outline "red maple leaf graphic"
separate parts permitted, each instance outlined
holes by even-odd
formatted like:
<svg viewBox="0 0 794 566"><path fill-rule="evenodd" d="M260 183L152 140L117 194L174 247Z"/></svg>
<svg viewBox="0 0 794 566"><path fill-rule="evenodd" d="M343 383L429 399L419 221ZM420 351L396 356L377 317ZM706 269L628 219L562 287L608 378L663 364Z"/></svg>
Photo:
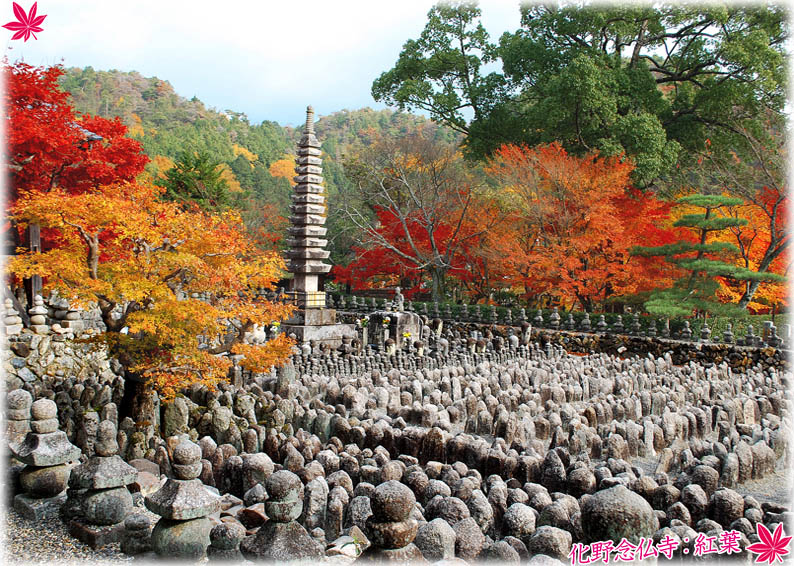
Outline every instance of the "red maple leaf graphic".
<svg viewBox="0 0 794 566"><path fill-rule="evenodd" d="M46 15L36 16L37 7L37 3L34 2L28 14L15 1L13 4L13 11L18 21L7 23L1 27L17 32L10 38L13 40L24 38L26 42L32 34L35 40L37 38L34 32L40 32L44 30L39 27L46 17Z"/></svg>
<svg viewBox="0 0 794 566"><path fill-rule="evenodd" d="M766 562L771 565L776 561L783 562L782 557L788 555L791 551L787 548L792 538L791 536L785 536L782 524L778 524L773 535L763 524L757 523L757 533L761 541L748 546L747 549L754 553L759 555L756 559L756 563Z"/></svg>

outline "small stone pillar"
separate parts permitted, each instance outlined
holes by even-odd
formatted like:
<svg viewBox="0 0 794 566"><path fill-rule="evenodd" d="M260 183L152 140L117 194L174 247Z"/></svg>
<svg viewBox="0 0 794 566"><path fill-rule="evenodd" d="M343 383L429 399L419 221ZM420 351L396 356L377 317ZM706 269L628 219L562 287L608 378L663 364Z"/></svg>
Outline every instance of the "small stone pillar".
<svg viewBox="0 0 794 566"><path fill-rule="evenodd" d="M732 331L732 325L733 324L729 323L726 325L726 329L723 333L723 342L727 343L728 344L732 344L734 341L734 335Z"/></svg>
<svg viewBox="0 0 794 566"><path fill-rule="evenodd" d="M744 345L749 346L754 346L756 342L756 337L754 334L754 329L753 325L748 325L746 331L744 342Z"/></svg>
<svg viewBox="0 0 794 566"><path fill-rule="evenodd" d="M47 316L48 310L44 305L42 297L40 295L36 295L34 299L34 306L28 311L30 315L30 329L37 334L49 334L49 328L47 324Z"/></svg>
<svg viewBox="0 0 794 566"><path fill-rule="evenodd" d="M244 538L246 534L245 528L241 525L236 523L222 523L213 527L210 533L211 546L206 550L209 561L227 561L242 562L244 559L239 549L239 545Z"/></svg>
<svg viewBox="0 0 794 566"><path fill-rule="evenodd" d="M17 389L7 393L7 419L6 426L8 443L12 450L23 442L28 433L31 429L30 424L30 415L31 407L33 402L31 394L27 391L22 389Z"/></svg>
<svg viewBox="0 0 794 566"><path fill-rule="evenodd" d="M409 518L416 501L414 494L410 488L395 480L389 480L377 486L370 500L372 514L366 520L366 534L372 545L361 554L360 560L366 563L427 563L422 554L413 543L418 530L418 524L416 520Z"/></svg>
<svg viewBox="0 0 794 566"><path fill-rule="evenodd" d="M22 389L17 389L7 393L7 419L6 426L8 447L10 451L14 452L24 440L30 429L30 410L33 402L31 394L27 391ZM21 491L19 476L25 465L9 453L6 470L7 485L10 486L7 494L11 503L15 495Z"/></svg>
<svg viewBox="0 0 794 566"><path fill-rule="evenodd" d="M605 316L602 314L603 315L599 315L599 319L597 323L596 322L596 327L597 331L603 333L607 331L608 326L605 320Z"/></svg>
<svg viewBox="0 0 794 566"><path fill-rule="evenodd" d="M72 473L71 487L87 490L81 497L81 515L72 519L69 524L69 531L72 536L94 548L120 541L124 530L123 522L133 509L132 496L126 486L136 481L138 474L137 470L123 461L118 454L117 431L113 421L105 420L100 423L96 442L94 446L95 454L89 461L75 468Z"/></svg>
<svg viewBox="0 0 794 566"><path fill-rule="evenodd" d="M76 461L80 456L80 449L70 443L65 433L58 430L57 407L54 401L47 399L39 399L31 405L31 430L22 443L12 448L13 453L19 461L27 465L19 474L20 483L24 493L14 496L14 509L27 518L38 520L57 516L60 506L66 499L65 490L67 486L71 469L67 462Z"/></svg>
<svg viewBox="0 0 794 566"><path fill-rule="evenodd" d="M5 335L8 336L17 335L21 333L23 326L21 317L19 317L18 312L14 309L12 299L6 298L4 302L5 308L5 315L3 321L5 329Z"/></svg>
<svg viewBox="0 0 794 566"><path fill-rule="evenodd" d="M151 537L152 547L158 556L179 559L198 559L203 557L210 542L209 535L213 525L208 516L220 510L221 498L207 490L201 481L196 479L202 471L201 447L187 440L183 440L173 451L173 471L175 478L169 479L161 489L145 498L145 506L151 511L161 517L153 529Z"/></svg>
<svg viewBox="0 0 794 566"><path fill-rule="evenodd" d="M129 515L124 522L124 531L120 546L122 552L128 555L139 555L151 551L151 525L149 517L141 513Z"/></svg>
<svg viewBox="0 0 794 566"><path fill-rule="evenodd" d="M286 470L281 470L269 476L265 483L266 492L271 496L265 503L265 511L270 520L262 525L254 537L247 538L239 545L243 556L250 560L263 560L276 562L315 559L324 556L324 548L295 520L302 514L304 494L303 485L297 475Z"/></svg>
<svg viewBox="0 0 794 566"><path fill-rule="evenodd" d="M639 313L634 312L632 318L631 329L631 333L635 335L640 335L641 331L641 327Z"/></svg>
<svg viewBox="0 0 794 566"><path fill-rule="evenodd" d="M700 338L702 342L709 342L711 334L711 330L708 325L707 320L704 320L703 325L700 332Z"/></svg>
<svg viewBox="0 0 794 566"><path fill-rule="evenodd" d="M550 316L550 327L555 330L559 330L561 318L558 311L558 307L555 306Z"/></svg>
<svg viewBox="0 0 794 566"><path fill-rule="evenodd" d="M60 324L62 328L70 330L76 336L83 332L85 326L83 321L81 319L79 311L78 311L70 307Z"/></svg>

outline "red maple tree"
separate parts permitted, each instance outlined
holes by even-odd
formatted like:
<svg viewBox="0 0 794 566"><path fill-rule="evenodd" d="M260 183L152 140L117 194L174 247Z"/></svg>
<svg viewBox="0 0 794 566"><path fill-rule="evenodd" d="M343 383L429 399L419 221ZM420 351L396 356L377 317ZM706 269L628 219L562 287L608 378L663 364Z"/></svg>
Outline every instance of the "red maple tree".
<svg viewBox="0 0 794 566"><path fill-rule="evenodd" d="M22 62L10 64L3 64L6 83L6 133L8 153L9 198L12 203L16 201L20 189L47 192L58 186L71 194L79 194L102 185L131 181L142 171L149 160L138 141L125 137L127 127L117 118L110 120L101 117L78 114L69 102L69 95L60 89L57 80L64 72L60 66L35 67Z"/></svg>
<svg viewBox="0 0 794 566"><path fill-rule="evenodd" d="M70 194L81 194L100 186L133 181L149 160L143 152L140 143L125 136L127 128L118 118L111 120L100 117L78 114L69 102L69 95L60 89L57 80L64 72L60 66L37 67L21 62L10 64L4 60L3 69L6 86L5 92L7 155L5 167L9 185L8 197L10 207L16 203L22 190L46 193L59 188ZM61 238L61 230L45 227L40 231L37 223L31 224L25 235L13 219L3 226L4 236L11 253L15 253L25 241L27 249L43 251L52 248ZM29 280L27 285L28 303L39 291L40 281L37 276ZM18 310L23 308L21 304L15 304Z"/></svg>

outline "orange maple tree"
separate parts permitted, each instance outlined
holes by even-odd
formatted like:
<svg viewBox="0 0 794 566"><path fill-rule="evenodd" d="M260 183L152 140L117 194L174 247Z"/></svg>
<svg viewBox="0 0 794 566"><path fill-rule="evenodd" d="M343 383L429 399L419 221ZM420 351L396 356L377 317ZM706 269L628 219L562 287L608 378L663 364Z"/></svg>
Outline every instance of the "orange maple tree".
<svg viewBox="0 0 794 566"><path fill-rule="evenodd" d="M634 245L654 241L661 244L673 239L673 233L660 224L669 214L669 206L653 196L631 188L630 180L633 164L621 156L604 158L594 154L583 157L571 156L557 143L532 148L505 144L492 157L486 169L505 189L505 206L511 211L512 221L507 223L514 237L491 237L491 258L502 263L498 271L508 275L516 285L522 285L528 294L555 296L568 306L577 302L585 309L592 310L595 304L610 297L637 293L665 283L673 274L660 261L632 258L628 252Z"/></svg>
<svg viewBox="0 0 794 566"><path fill-rule="evenodd" d="M59 88L57 80L64 72L60 66L46 67L35 67L22 62L11 64L4 60L6 156L4 166L8 181L8 200L13 203L22 190L48 192L59 186L72 195L87 191L98 186L133 180L144 168L148 161L139 142L126 136L127 127L117 118L112 120L77 113L69 102L68 95ZM25 243L30 249L46 249L56 244L58 233L44 227L41 231L35 226L24 235L12 217L3 227L3 235L13 249ZM26 292L29 305L37 291L38 281L35 277L27 286ZM9 293L18 310L25 311L13 293Z"/></svg>
<svg viewBox="0 0 794 566"><path fill-rule="evenodd" d="M159 200L165 190L152 184L130 182L98 187L76 195L56 187L48 192L22 191L11 212L14 219L22 225L33 222L60 232L59 245L40 254L23 253L11 259L9 270L19 277L41 274L50 288L80 307L98 303L107 331L99 337L126 369L167 400L189 384L200 383L211 387L227 377L231 362L224 353L244 354L243 366L259 372L286 360L292 343L283 333L261 347L243 343L244 336L256 326L278 323L289 315L293 307L256 298L258 288L272 288L283 270L283 262L276 252L262 252L251 242L237 212L215 214Z"/></svg>

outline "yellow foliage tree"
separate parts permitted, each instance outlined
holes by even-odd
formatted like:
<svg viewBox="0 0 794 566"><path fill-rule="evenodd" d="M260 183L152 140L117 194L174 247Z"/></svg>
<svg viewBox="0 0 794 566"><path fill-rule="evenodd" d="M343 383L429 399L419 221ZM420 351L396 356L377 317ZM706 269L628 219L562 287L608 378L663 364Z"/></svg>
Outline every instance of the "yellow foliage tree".
<svg viewBox="0 0 794 566"><path fill-rule="evenodd" d="M136 138L144 137L144 129L142 125L142 120L137 114L133 113L131 114L132 124L128 129L128 136Z"/></svg>
<svg viewBox="0 0 794 566"><path fill-rule="evenodd" d="M150 166L154 169L153 173L155 178L165 178L165 173L170 169L174 167L175 163L173 160L166 156L161 155L157 155L152 158L150 162Z"/></svg>
<svg viewBox="0 0 794 566"><path fill-rule="evenodd" d="M273 288L285 264L275 252L261 252L251 241L237 212L214 214L160 200L163 188L147 183L123 183L74 196L58 188L47 193L23 192L13 208L12 217L22 225L34 222L59 233L59 245L44 253L21 253L10 260L9 270L19 278L39 274L45 279L45 289L57 289L59 295L85 307L97 303L107 330L99 339L142 386L140 393L153 388L166 401L191 384L200 383L211 388L227 377L231 363L226 353L244 354L243 366L254 371L264 371L287 360L292 342L283 334L262 346L244 345L243 336L257 325L269 325L280 322L292 312L292 306L259 300L257 288Z"/></svg>
<svg viewBox="0 0 794 566"><path fill-rule="evenodd" d="M220 178L226 181L229 191L235 193L240 193L244 192L242 187L231 169L227 163L221 163L219 167L220 167Z"/></svg>
<svg viewBox="0 0 794 566"><path fill-rule="evenodd" d="M235 143L232 147L235 157L241 155L247 159L253 170L253 166L254 168L253 162L258 159L258 155L252 152L246 148Z"/></svg>
<svg viewBox="0 0 794 566"><path fill-rule="evenodd" d="M295 156L287 155L281 159L274 162L270 165L269 171L272 177L276 178L281 177L291 181L295 174Z"/></svg>

